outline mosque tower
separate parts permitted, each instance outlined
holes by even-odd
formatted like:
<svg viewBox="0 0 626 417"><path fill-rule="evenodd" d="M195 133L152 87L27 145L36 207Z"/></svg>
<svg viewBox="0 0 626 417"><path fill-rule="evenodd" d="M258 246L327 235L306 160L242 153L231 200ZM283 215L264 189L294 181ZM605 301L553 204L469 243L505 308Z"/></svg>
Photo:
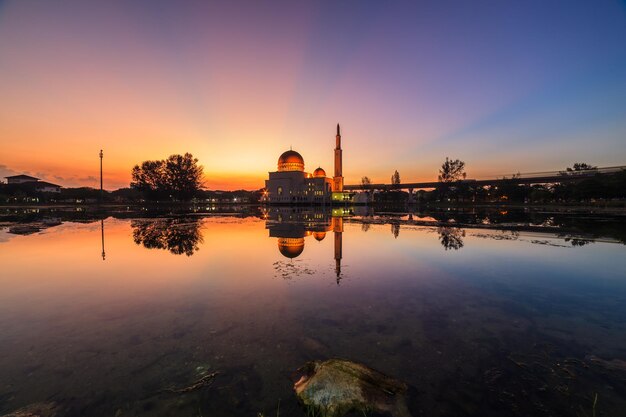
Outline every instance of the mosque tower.
<svg viewBox="0 0 626 417"><path fill-rule="evenodd" d="M343 192L344 180L342 174L342 155L341 142L340 127L338 123L337 126L336 145L335 152L335 156L334 165L335 165L333 181L333 192Z"/></svg>

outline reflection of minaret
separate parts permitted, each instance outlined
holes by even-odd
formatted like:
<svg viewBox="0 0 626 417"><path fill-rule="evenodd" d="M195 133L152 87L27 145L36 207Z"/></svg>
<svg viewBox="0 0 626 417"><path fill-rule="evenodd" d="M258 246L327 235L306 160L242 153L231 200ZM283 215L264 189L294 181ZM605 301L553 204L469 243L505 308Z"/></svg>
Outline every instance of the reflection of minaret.
<svg viewBox="0 0 626 417"><path fill-rule="evenodd" d="M336 263L336 268L335 270L337 278L337 284L339 284L341 277L341 270L342 248L342 242L343 222L343 218L339 217L333 218L334 244L334 255Z"/></svg>
<svg viewBox="0 0 626 417"><path fill-rule="evenodd" d="M102 253L101 253L103 261L105 260L105 255L104 236L104 220L101 220L101 239L102 249Z"/></svg>
<svg viewBox="0 0 626 417"><path fill-rule="evenodd" d="M333 182L333 192L342 192L343 190L342 162L342 155L341 142L340 127L338 123L337 125L336 145L335 152L335 160L334 162L335 166Z"/></svg>

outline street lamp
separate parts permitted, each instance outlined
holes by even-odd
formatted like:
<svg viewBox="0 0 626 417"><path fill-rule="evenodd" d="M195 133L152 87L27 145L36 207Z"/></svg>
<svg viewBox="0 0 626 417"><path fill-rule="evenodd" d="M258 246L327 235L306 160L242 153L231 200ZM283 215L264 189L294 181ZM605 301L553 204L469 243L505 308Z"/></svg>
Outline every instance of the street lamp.
<svg viewBox="0 0 626 417"><path fill-rule="evenodd" d="M103 164L103 150L101 149L99 153L100 163L100 201L102 201L103 193L103 172L102 168Z"/></svg>

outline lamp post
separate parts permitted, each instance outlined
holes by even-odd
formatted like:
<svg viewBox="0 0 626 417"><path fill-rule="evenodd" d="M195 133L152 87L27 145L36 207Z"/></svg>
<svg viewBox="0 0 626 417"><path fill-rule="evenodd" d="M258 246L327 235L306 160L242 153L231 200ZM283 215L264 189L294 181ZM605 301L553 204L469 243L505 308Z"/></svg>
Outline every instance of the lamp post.
<svg viewBox="0 0 626 417"><path fill-rule="evenodd" d="M100 163L100 200L102 203L103 195L103 168L102 170L103 164L103 150L101 149L99 153Z"/></svg>

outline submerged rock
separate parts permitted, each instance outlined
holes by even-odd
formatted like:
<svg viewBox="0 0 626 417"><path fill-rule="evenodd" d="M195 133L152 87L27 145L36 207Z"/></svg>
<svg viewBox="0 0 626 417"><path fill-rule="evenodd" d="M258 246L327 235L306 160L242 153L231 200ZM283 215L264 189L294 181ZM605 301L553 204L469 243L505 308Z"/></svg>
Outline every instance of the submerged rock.
<svg viewBox="0 0 626 417"><path fill-rule="evenodd" d="M6 414L0 417L55 417L60 416L59 411L58 405L53 402L42 402L40 403L35 403L19 409L13 412Z"/></svg>
<svg viewBox="0 0 626 417"><path fill-rule="evenodd" d="M390 415L394 417L411 417L406 402L407 384L394 379L364 365L346 360L332 359L331 360L310 362L300 369L302 376L294 385L294 389L298 397L306 407L314 411L315 415L320 415L324 417L341 417L351 411L366 413L373 412Z"/></svg>
<svg viewBox="0 0 626 417"><path fill-rule="evenodd" d="M588 355L586 358L589 362L597 364L607 369L614 370L622 371L626 371L626 361L619 359L606 360L593 355Z"/></svg>

